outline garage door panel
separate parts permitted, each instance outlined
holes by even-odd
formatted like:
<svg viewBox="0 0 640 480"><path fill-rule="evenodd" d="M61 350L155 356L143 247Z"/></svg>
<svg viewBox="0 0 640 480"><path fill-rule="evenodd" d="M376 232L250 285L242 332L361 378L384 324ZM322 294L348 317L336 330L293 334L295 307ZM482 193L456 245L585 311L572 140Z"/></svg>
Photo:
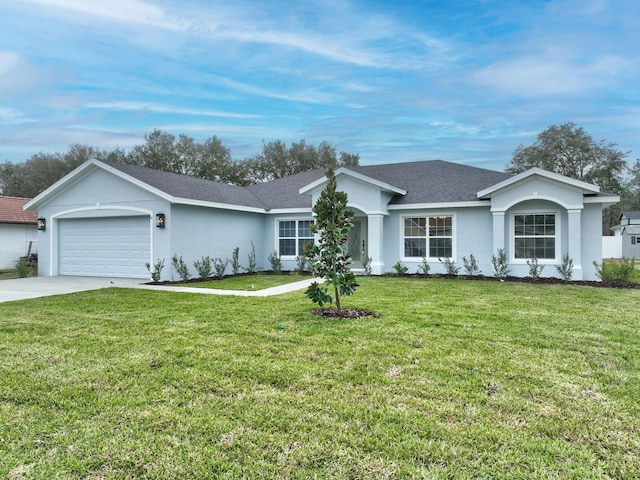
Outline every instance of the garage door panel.
<svg viewBox="0 0 640 480"><path fill-rule="evenodd" d="M110 276L136 278L148 278L149 274L145 266L150 257L150 218L145 216L123 217L68 219L59 221L59 275Z"/></svg>

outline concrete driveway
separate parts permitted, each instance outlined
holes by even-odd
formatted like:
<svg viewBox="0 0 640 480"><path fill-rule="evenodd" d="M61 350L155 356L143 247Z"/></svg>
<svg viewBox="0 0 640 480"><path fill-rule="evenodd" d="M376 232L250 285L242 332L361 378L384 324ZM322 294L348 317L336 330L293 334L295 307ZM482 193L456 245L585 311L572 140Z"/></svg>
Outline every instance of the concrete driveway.
<svg viewBox="0 0 640 480"><path fill-rule="evenodd" d="M48 277L34 277L6 280L0 280L0 303L10 301L35 298L47 296L65 294L83 291L112 287L131 287L144 282L146 280L136 279L92 277L54 276Z"/></svg>
<svg viewBox="0 0 640 480"><path fill-rule="evenodd" d="M0 280L0 303L10 301L35 298L53 295L57 295L113 287L135 288L188 293L196 293L214 295L230 295L263 297L277 295L307 288L313 281L324 282L319 278L309 278L286 284L257 291L242 291L187 287L176 285L172 286L156 285L147 285L148 280L119 278L97 277L50 276L48 277L35 277L7 280Z"/></svg>

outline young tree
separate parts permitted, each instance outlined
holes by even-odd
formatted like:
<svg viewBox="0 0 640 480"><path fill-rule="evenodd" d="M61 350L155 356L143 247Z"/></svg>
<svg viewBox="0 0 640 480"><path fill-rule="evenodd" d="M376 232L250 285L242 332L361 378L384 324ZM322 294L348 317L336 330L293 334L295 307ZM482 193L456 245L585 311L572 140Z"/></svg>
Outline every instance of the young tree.
<svg viewBox="0 0 640 480"><path fill-rule="evenodd" d="M321 306L326 303L331 303L333 299L326 285L333 285L334 295L337 312L341 312L340 296L353 294L358 286L356 278L349 266L350 262L350 256L347 251L348 232L353 226L352 220L354 213L347 209L347 194L337 190L337 183L333 170L330 166L326 174L329 181L312 209L316 222L310 227L313 233L319 234L319 242L313 245L309 244L305 247L305 255L315 275L319 276L325 280L324 284L312 283L305 292L307 297Z"/></svg>

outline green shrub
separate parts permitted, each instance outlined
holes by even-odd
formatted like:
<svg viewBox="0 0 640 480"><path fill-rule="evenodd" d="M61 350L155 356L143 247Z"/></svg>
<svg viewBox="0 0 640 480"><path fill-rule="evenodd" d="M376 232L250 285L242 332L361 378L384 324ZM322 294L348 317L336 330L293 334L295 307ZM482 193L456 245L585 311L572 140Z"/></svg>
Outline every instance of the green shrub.
<svg viewBox="0 0 640 480"><path fill-rule="evenodd" d="M249 274L252 274L256 272L256 258L255 247L253 243L254 242L251 242L252 250L248 255L248 266L246 269Z"/></svg>
<svg viewBox="0 0 640 480"><path fill-rule="evenodd" d="M464 268L466 275L471 276L478 276L481 272L478 266L477 261L472 253L468 259L463 256L463 262Z"/></svg>
<svg viewBox="0 0 640 480"><path fill-rule="evenodd" d="M270 263L274 274L280 274L282 271L282 267L281 258L277 251L274 250L268 257L268 260Z"/></svg>
<svg viewBox="0 0 640 480"><path fill-rule="evenodd" d="M626 282L630 281L635 269L635 258L630 258L622 257L620 261L617 265L617 276L619 280Z"/></svg>
<svg viewBox="0 0 640 480"><path fill-rule="evenodd" d="M445 274L454 276L458 275L460 268L455 266L455 262L450 258L446 257L448 258L440 259L441 258L437 259L443 264L445 270Z"/></svg>
<svg viewBox="0 0 640 480"><path fill-rule="evenodd" d="M406 274L408 270L408 267L404 265L399 261L395 264L394 264L392 268L396 271L395 275L399 276L402 275Z"/></svg>
<svg viewBox="0 0 640 480"><path fill-rule="evenodd" d="M226 270L226 268L229 262L228 258L224 262L219 258L214 258L213 261L213 266L216 273L216 277L220 279L223 277Z"/></svg>
<svg viewBox="0 0 640 480"><path fill-rule="evenodd" d="M189 271L185 261L183 260L182 256L178 257L175 253L172 258L172 264L174 268L180 277L182 281L187 281L190 277Z"/></svg>
<svg viewBox="0 0 640 480"><path fill-rule="evenodd" d="M25 258L21 258L17 263L15 268L17 275L21 278L23 278L35 275L37 272L37 266L29 262Z"/></svg>
<svg viewBox="0 0 640 480"><path fill-rule="evenodd" d="M556 267L556 268L562 279L567 280L565 281L570 281L572 277L573 269L574 264L572 260L567 252L562 258L562 264Z"/></svg>
<svg viewBox="0 0 640 480"><path fill-rule="evenodd" d="M545 266L543 265L539 265L537 257L534 255L532 258L527 260L527 264L529 268L529 275L534 281L538 280Z"/></svg>
<svg viewBox="0 0 640 480"><path fill-rule="evenodd" d="M422 261L421 265L418 266L418 273L422 274L423 276L427 276L429 273L431 268L425 257L422 257Z"/></svg>
<svg viewBox="0 0 640 480"><path fill-rule="evenodd" d="M628 259L630 258L623 257L618 262L614 261L600 264L594 260L593 264L596 270L596 274L601 281L605 282L618 281L629 282L634 281L635 267L635 258Z"/></svg>
<svg viewBox="0 0 640 480"><path fill-rule="evenodd" d="M200 277L200 278L205 279L211 277L212 269L212 258L208 256L204 256L199 260L194 261L193 265Z"/></svg>
<svg viewBox="0 0 640 480"><path fill-rule="evenodd" d="M508 267L508 261L506 253L504 249L498 249L497 254L492 256L492 262L494 277L500 280L504 280L508 275L510 271Z"/></svg>
<svg viewBox="0 0 640 480"><path fill-rule="evenodd" d="M239 259L239 247L235 247L232 254L231 265L232 271L232 273L235 277L239 272L240 268Z"/></svg>
<svg viewBox="0 0 640 480"><path fill-rule="evenodd" d="M145 265L147 269L150 273L151 277L154 282L159 282L161 277L161 273L164 267L164 259L158 259L152 267L148 261Z"/></svg>
<svg viewBox="0 0 640 480"><path fill-rule="evenodd" d="M364 259L363 266L363 274L366 275L371 275L372 273L372 269L371 265L372 261L372 257L368 256Z"/></svg>
<svg viewBox="0 0 640 480"><path fill-rule="evenodd" d="M304 255L300 255L296 257L296 269L297 273L302 274L304 274L307 270L307 260L305 256Z"/></svg>

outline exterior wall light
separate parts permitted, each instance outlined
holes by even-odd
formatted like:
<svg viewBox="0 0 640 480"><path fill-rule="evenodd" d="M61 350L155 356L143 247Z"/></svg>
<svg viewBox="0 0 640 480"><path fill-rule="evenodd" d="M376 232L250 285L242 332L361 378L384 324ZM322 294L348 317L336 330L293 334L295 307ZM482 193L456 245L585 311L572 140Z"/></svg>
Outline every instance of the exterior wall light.
<svg viewBox="0 0 640 480"><path fill-rule="evenodd" d="M165 223L166 225L165 218L165 214L163 213L157 213L156 216L156 227L159 228L165 228Z"/></svg>
<svg viewBox="0 0 640 480"><path fill-rule="evenodd" d="M46 229L46 219L41 217L37 219L37 229L41 231L45 231Z"/></svg>

